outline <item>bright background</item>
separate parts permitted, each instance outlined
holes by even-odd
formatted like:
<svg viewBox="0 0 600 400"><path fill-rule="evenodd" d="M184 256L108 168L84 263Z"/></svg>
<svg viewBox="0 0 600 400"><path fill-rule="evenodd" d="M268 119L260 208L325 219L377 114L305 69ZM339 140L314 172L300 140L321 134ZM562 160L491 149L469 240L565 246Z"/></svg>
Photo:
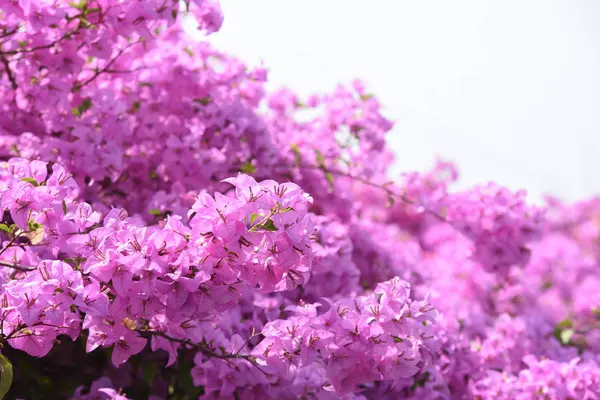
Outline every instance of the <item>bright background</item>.
<svg viewBox="0 0 600 400"><path fill-rule="evenodd" d="M493 180L512 188L526 188L534 199L547 192L571 200L600 193L600 34L600 2L593 0L414 1L396 0L222 0L225 21L222 30L210 38L220 49L233 53L251 64L263 62L270 70L270 81L273 86L287 85L302 95L330 90L337 82L347 82L356 77L364 80L385 106L385 114L397 123L388 140L398 156L395 171L420 170L430 167L437 155L459 163L462 186Z"/></svg>

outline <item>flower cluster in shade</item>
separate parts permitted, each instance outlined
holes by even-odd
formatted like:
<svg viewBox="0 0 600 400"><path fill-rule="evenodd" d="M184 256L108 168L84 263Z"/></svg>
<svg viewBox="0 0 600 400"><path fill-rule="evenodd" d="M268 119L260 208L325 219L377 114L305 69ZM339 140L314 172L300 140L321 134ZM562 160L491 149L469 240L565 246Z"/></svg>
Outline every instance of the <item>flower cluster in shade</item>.
<svg viewBox="0 0 600 400"><path fill-rule="evenodd" d="M217 32L224 20L217 2L210 0L9 0L0 5L0 343L4 354L38 357L43 362L66 350L66 341L82 341L88 358L105 354L110 364L82 361L92 377L68 394L72 399L139 399L140 381L146 398L158 400L181 394L181 382L203 399L600 399L600 199L567 204L550 197L540 206L529 204L524 191L514 192L494 182L456 191L457 167L441 160L429 171L389 176L393 156L385 142L393 127L378 101L359 80L304 100L288 89L267 92L267 69L249 66L203 41L192 40L182 28L186 19L208 35ZM13 391L23 393L22 372L15 361ZM160 366L149 374L147 365Z"/></svg>

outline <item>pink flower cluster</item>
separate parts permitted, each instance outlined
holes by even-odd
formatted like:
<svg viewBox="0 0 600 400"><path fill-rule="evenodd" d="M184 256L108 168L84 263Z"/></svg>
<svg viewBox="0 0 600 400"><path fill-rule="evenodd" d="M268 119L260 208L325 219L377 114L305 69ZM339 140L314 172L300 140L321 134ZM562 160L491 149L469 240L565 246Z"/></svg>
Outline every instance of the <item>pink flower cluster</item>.
<svg viewBox="0 0 600 400"><path fill-rule="evenodd" d="M227 363L223 360L202 362L202 354L198 359L198 366L193 372L195 381L216 397L232 394L237 388L242 397L256 396L259 391L265 396L274 395L273 388L265 388L266 384L282 386L280 396L289 397L316 396L320 398L336 398L360 391L360 386L373 381L392 382L411 378L426 365L435 349L435 339L431 329L435 319L434 308L426 301L411 300L409 284L397 278L378 285L374 292L369 295L327 303L324 311L319 311L321 304L302 304L290 307L292 315L284 320L279 319L269 322L262 328L261 333L264 338L251 352L264 368L264 376L258 373L250 374L238 364ZM244 343L232 344L232 349L242 350ZM315 387L314 381L306 382L309 377L321 384Z"/></svg>
<svg viewBox="0 0 600 400"><path fill-rule="evenodd" d="M388 176L393 157L385 142L393 126L376 99L359 80L302 100L290 90L266 91L267 69L251 67L204 42L191 40L181 27L185 18L194 18L199 29L211 35L224 21L217 2L210 0L9 0L0 5L0 368L0 399L8 387L8 398L132 399L543 399L600 399L600 200L592 199L571 205L549 198L543 207L528 205L524 191L513 192L494 183L456 192L451 186L458 178L456 166L439 160L431 171ZM5 371L12 365L13 379Z"/></svg>
<svg viewBox="0 0 600 400"><path fill-rule="evenodd" d="M473 387L473 394L482 398L492 398L505 400L516 399L546 398L551 399L595 399L600 391L599 366L595 364L581 363L576 357L570 363L561 363L551 360L538 360L533 356L527 356L522 360L528 367L516 375L499 372L494 372Z"/></svg>
<svg viewBox="0 0 600 400"><path fill-rule="evenodd" d="M444 202L446 219L457 229L473 240L475 247L475 256L482 265L491 270L500 270L513 265L525 265L529 261L530 249L526 246L532 241L541 237L543 230L543 210L526 204L524 190L513 194L507 189L492 183L484 186L475 188L465 193L459 193L447 197Z"/></svg>

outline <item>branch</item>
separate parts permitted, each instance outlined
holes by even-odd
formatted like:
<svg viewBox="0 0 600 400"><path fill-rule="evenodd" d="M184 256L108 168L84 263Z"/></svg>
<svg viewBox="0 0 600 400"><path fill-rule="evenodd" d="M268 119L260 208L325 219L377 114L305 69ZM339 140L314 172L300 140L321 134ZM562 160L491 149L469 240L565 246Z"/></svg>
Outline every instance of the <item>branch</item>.
<svg viewBox="0 0 600 400"><path fill-rule="evenodd" d="M18 264L0 260L0 266L8 267L11 268L24 272L28 272L37 269L35 266L23 265Z"/></svg>
<svg viewBox="0 0 600 400"><path fill-rule="evenodd" d="M18 239L24 232L20 230L13 236L13 237L9 242L4 248L0 250L0 255L1 255L9 248L15 243L16 239Z"/></svg>
<svg viewBox="0 0 600 400"><path fill-rule="evenodd" d="M151 69L151 67L145 66L141 66L128 70L108 69L103 72L109 73L116 74L121 74L132 73L144 70Z"/></svg>
<svg viewBox="0 0 600 400"><path fill-rule="evenodd" d="M80 90L85 86L92 82L100 75L111 70L110 68L123 53L129 48L136 44L141 43L141 40L136 42L130 43L118 51L118 53L110 60L107 63L103 68L95 71L94 75L82 83L80 84L75 84L72 91L76 92Z"/></svg>
<svg viewBox="0 0 600 400"><path fill-rule="evenodd" d="M357 181L366 185L380 189L386 192L389 197L396 198L407 204L415 206L423 206L405 195L397 193L389 188L389 185L373 182L365 178L358 176L356 176L346 172L328 168L324 166L309 165L301 164L295 164L292 166L288 166L282 165L281 168L289 168L291 169L295 167L302 168L319 170L324 172L325 174L330 173L333 175L342 176ZM431 215L442 222L449 223L443 216L428 208L424 207L425 212Z"/></svg>
<svg viewBox="0 0 600 400"><path fill-rule="evenodd" d="M143 336L146 334L152 336L158 336L166 339L172 342L178 343L192 348L209 357L222 359L226 361L230 361L233 359L241 359L249 362L265 375L269 375L258 363L254 356L243 354L239 354L239 351L235 353L218 353L207 345L199 343L195 343L188 339L181 339L172 337L163 332L155 331L135 330ZM244 344L243 348L247 344Z"/></svg>
<svg viewBox="0 0 600 400"><path fill-rule="evenodd" d="M11 333L1 339L8 340L15 339L23 337L31 336L35 336L34 332L18 335L22 330L34 327L41 326L45 326L52 327L60 329L66 329L75 330L79 328L50 324L42 322L37 322L29 326L25 324L21 323L16 326Z"/></svg>
<svg viewBox="0 0 600 400"><path fill-rule="evenodd" d="M17 25L13 30L9 31L6 32L1 35L0 34L0 39L2 39L6 37L11 36L17 32L19 30L20 26L21 25ZM4 27L3 29L5 29Z"/></svg>
<svg viewBox="0 0 600 400"><path fill-rule="evenodd" d="M4 53L0 51L0 60L4 66L5 70L7 74L13 90L16 90L18 86L14 75L9 65L9 61L6 57Z"/></svg>
<svg viewBox="0 0 600 400"><path fill-rule="evenodd" d="M74 35L78 33L78 28L74 30L69 32L64 35L58 39L50 43L27 49L24 48L22 49L6 51L4 54L8 55L12 55L28 53L34 52L38 50L51 48L62 41L69 38Z"/></svg>
<svg viewBox="0 0 600 400"><path fill-rule="evenodd" d="M258 222L249 228L248 232L255 232L257 228L264 224L272 217L276 214L274 211L270 211L268 215L267 215L262 219Z"/></svg>

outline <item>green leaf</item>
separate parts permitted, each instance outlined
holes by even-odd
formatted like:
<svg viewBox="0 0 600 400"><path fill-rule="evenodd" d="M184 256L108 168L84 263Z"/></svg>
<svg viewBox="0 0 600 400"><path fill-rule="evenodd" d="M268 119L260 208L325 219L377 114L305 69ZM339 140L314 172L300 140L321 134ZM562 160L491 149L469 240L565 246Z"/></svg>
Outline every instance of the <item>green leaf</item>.
<svg viewBox="0 0 600 400"><path fill-rule="evenodd" d="M11 362L4 355L0 354L0 400L4 398L8 392L11 386L13 378L13 370Z"/></svg>
<svg viewBox="0 0 600 400"><path fill-rule="evenodd" d="M33 219L29 219L27 222L28 227L28 231L34 231L42 227L42 225L38 223L34 220Z"/></svg>
<svg viewBox="0 0 600 400"><path fill-rule="evenodd" d="M74 108L71 109L73 115L77 117L80 117L85 111L89 110L92 106L92 100L89 98L84 98L82 102L78 107Z"/></svg>
<svg viewBox="0 0 600 400"><path fill-rule="evenodd" d="M77 270L81 269L81 263L87 260L87 258L78 257L72 258L68 257L70 258L64 258L62 261L67 263Z"/></svg>
<svg viewBox="0 0 600 400"><path fill-rule="evenodd" d="M424 387L426 382L429 380L430 374L428 371L426 371L421 379L415 380L415 381L411 388L413 391L418 387Z"/></svg>
<svg viewBox="0 0 600 400"><path fill-rule="evenodd" d="M73 258L69 258L64 258L62 261L67 263L73 267L75 267L77 265L77 261Z"/></svg>
<svg viewBox="0 0 600 400"><path fill-rule="evenodd" d="M257 219L258 219L259 215L260 214L252 213L250 217L250 223L252 226Z"/></svg>
<svg viewBox="0 0 600 400"><path fill-rule="evenodd" d="M131 109L128 111L131 113L137 113L135 112L139 111L141 104L139 100L135 100L133 104Z"/></svg>
<svg viewBox="0 0 600 400"><path fill-rule="evenodd" d="M325 158L321 151L315 148L316 160L319 168L325 173L325 177L330 186L329 191L332 192L334 188L334 179L333 174L329 171L328 171L326 166L325 163Z"/></svg>
<svg viewBox="0 0 600 400"><path fill-rule="evenodd" d="M302 160L300 152L298 145L294 144L291 145L291 150L292 150L294 154L295 160L296 165L299 166L302 162Z"/></svg>
<svg viewBox="0 0 600 400"><path fill-rule="evenodd" d="M12 144L11 147L11 151L16 154L16 155L20 157L21 155L21 153L17 145L16 144Z"/></svg>
<svg viewBox="0 0 600 400"><path fill-rule="evenodd" d="M321 151L317 149L315 149L316 156L316 160L319 167L320 168L325 168L325 159Z"/></svg>
<svg viewBox="0 0 600 400"><path fill-rule="evenodd" d="M62 201L62 205L63 213L66 214L67 212L67 206L65 200Z"/></svg>
<svg viewBox="0 0 600 400"><path fill-rule="evenodd" d="M158 209L152 209L148 211L149 214L154 216L158 216L162 215L162 212Z"/></svg>
<svg viewBox="0 0 600 400"><path fill-rule="evenodd" d="M101 8L90 8L86 10L85 9L84 15L86 15L86 16L93 13L100 12L102 11Z"/></svg>
<svg viewBox="0 0 600 400"><path fill-rule="evenodd" d="M325 176L330 186L329 191L332 192L334 188L334 178L332 173L330 172L325 172Z"/></svg>
<svg viewBox="0 0 600 400"><path fill-rule="evenodd" d="M87 0L80 0L79 3L73 2L69 2L69 5L79 10L82 10L86 8L87 4Z"/></svg>
<svg viewBox="0 0 600 400"><path fill-rule="evenodd" d="M0 224L0 231L2 231L6 232L10 234L11 233L11 229L7 226L9 225L4 224Z"/></svg>
<svg viewBox="0 0 600 400"><path fill-rule="evenodd" d="M567 318L563 320L558 323L557 328L562 329L560 330L565 329L572 328L573 326L573 321Z"/></svg>
<svg viewBox="0 0 600 400"><path fill-rule="evenodd" d="M88 14L84 12L82 16L79 17L80 25L79 27L83 29L88 29L92 28L93 29L97 27L89 21L85 16Z"/></svg>
<svg viewBox="0 0 600 400"><path fill-rule="evenodd" d="M78 108L82 114L86 111L90 109L92 105L92 102L90 98L85 98L79 106Z"/></svg>
<svg viewBox="0 0 600 400"><path fill-rule="evenodd" d="M31 184L32 185L36 187L40 185L39 184L34 178L30 177L23 177L25 178L21 178L20 181L26 182Z"/></svg>
<svg viewBox="0 0 600 400"><path fill-rule="evenodd" d="M273 219L270 219L268 220L259 227L267 231L278 231L277 227L275 226L273 221L271 220Z"/></svg>
<svg viewBox="0 0 600 400"><path fill-rule="evenodd" d="M250 161L248 161L241 166L241 172L242 172L246 174L251 174L255 173L257 169L256 168Z"/></svg>
<svg viewBox="0 0 600 400"><path fill-rule="evenodd" d="M195 98L193 101L197 103L201 104L205 106L211 103L211 98L208 96L206 96L202 98Z"/></svg>

